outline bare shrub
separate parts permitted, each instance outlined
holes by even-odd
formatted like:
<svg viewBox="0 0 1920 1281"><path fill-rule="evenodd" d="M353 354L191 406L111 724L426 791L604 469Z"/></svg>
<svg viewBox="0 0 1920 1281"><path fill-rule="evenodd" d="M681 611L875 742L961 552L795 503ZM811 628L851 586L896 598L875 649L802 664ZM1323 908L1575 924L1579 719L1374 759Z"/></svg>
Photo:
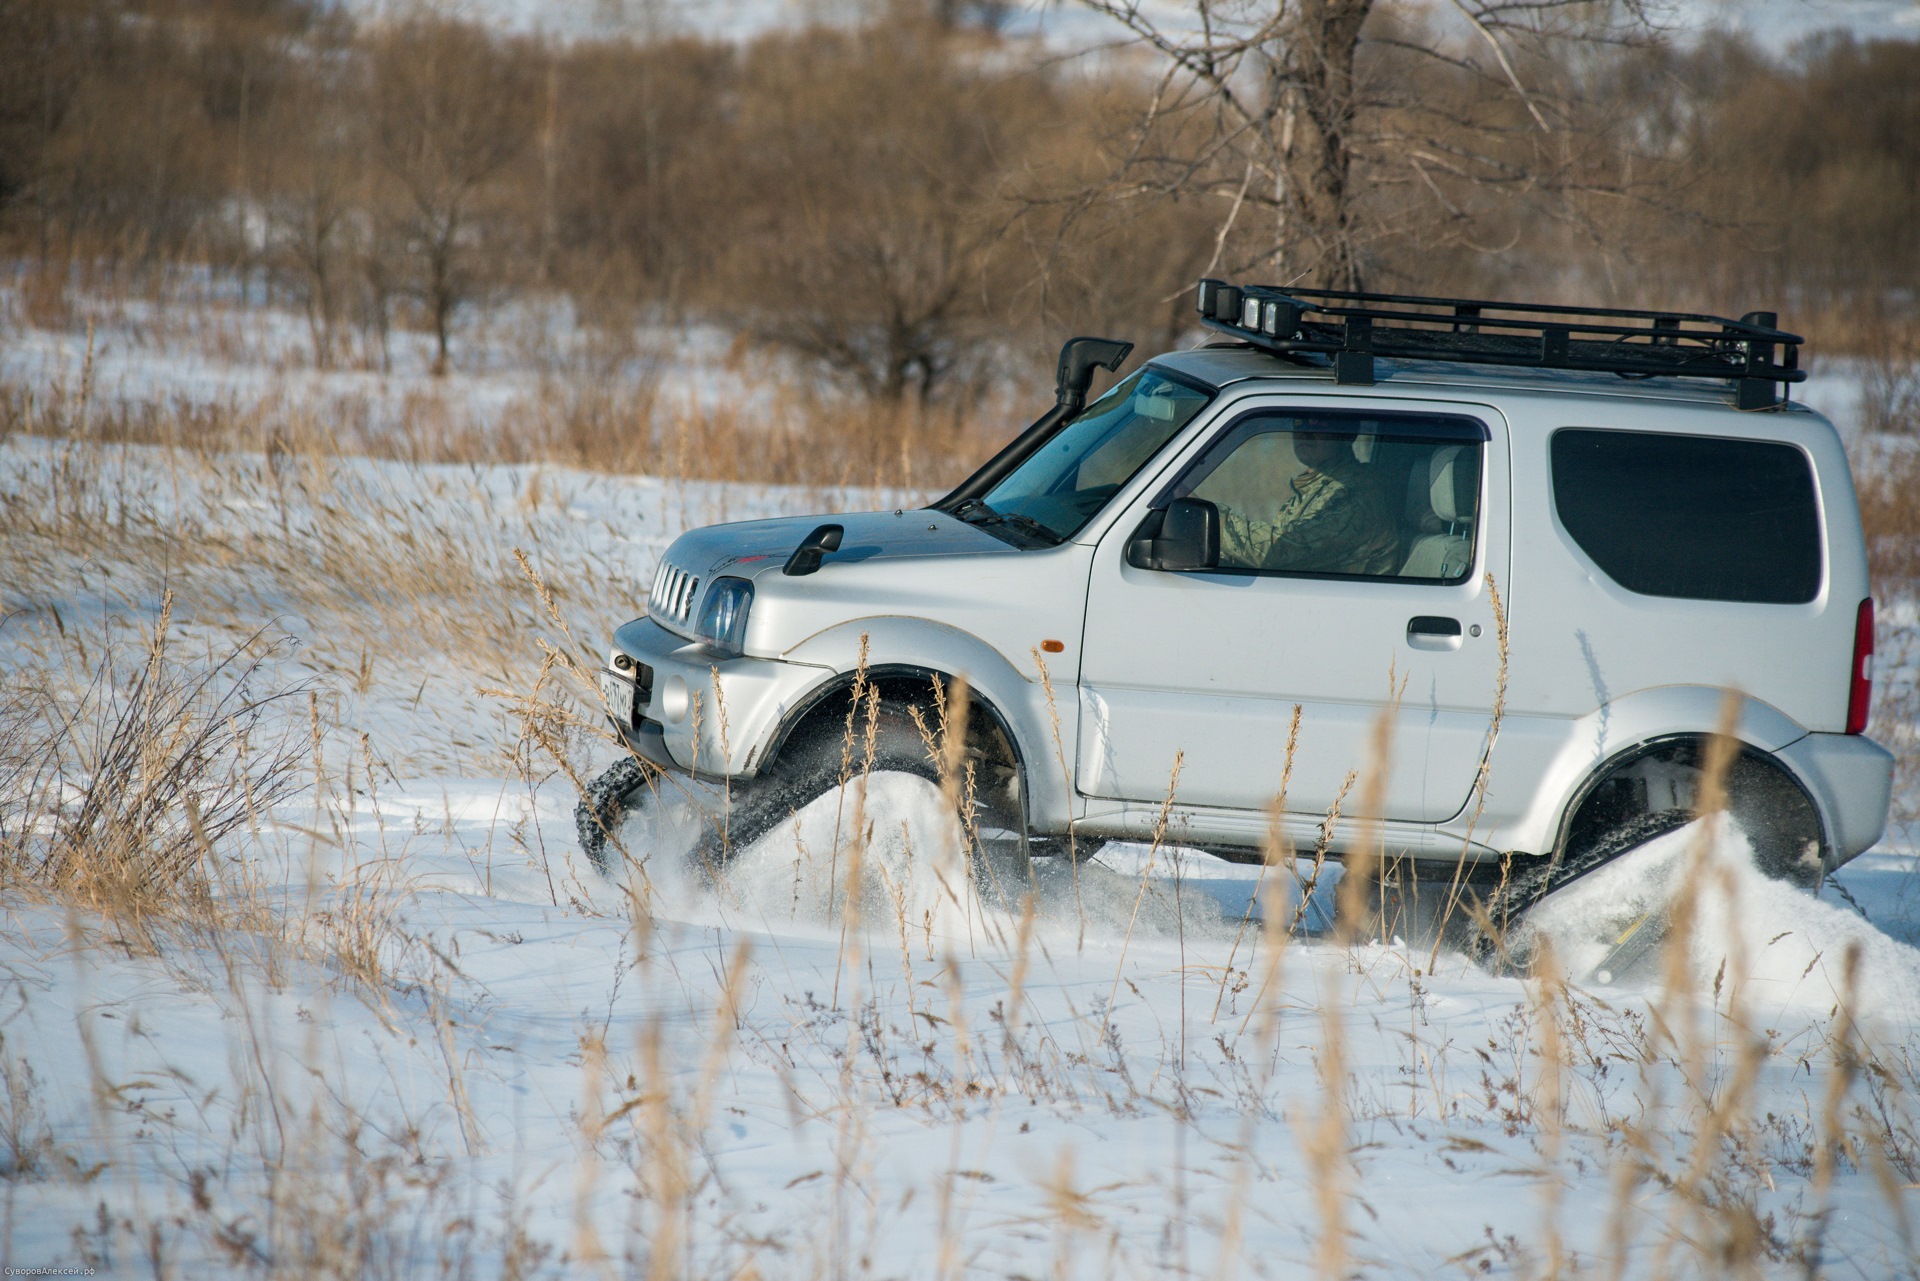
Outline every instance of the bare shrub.
<svg viewBox="0 0 1920 1281"><path fill-rule="evenodd" d="M1864 367L1860 409L1861 427L1865 432L1903 437L1920 437L1920 340L1911 339L1906 343L1869 358Z"/></svg>
<svg viewBox="0 0 1920 1281"><path fill-rule="evenodd" d="M303 753L294 726L276 715L282 703L305 692L297 688L261 689L265 654L255 641L201 665L179 663L169 652L170 594L149 643L136 652L119 646L102 659L78 695L68 699L52 688L14 693L0 708L0 875L14 886L31 886L117 919L134 938L145 938L149 923L180 908L203 904L218 883L211 863L222 840L258 821L272 805L292 794Z"/></svg>
<svg viewBox="0 0 1920 1281"><path fill-rule="evenodd" d="M990 354L989 327L1002 316L1009 290L1005 232L1014 210L1000 199L1001 176L1015 170L1047 111L1046 81L1029 73L995 71L967 59L950 31L904 13L894 21L847 33L825 29L759 42L746 59L743 102L744 182L754 197L743 210L740 250L722 259L730 286L722 308L746 321L760 340L794 351L841 376L871 398L893 405L911 396L922 403Z"/></svg>

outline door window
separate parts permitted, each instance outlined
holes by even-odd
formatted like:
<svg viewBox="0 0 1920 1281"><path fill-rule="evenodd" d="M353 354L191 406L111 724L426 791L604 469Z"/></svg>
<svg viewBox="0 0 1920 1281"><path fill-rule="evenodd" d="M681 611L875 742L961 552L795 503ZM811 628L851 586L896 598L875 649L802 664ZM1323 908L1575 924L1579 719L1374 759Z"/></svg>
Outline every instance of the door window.
<svg viewBox="0 0 1920 1281"><path fill-rule="evenodd" d="M1478 420L1452 415L1378 415L1333 412L1259 413L1230 425L1155 506L1188 497L1213 503L1221 517L1219 572L1346 578L1382 578L1434 583L1464 582L1474 566L1485 428Z"/></svg>

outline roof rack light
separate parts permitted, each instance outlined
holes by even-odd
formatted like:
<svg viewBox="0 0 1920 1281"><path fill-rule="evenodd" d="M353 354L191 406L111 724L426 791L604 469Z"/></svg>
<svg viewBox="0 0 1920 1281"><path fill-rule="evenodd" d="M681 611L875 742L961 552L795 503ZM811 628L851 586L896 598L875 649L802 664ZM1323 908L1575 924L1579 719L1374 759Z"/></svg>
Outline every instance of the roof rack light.
<svg viewBox="0 0 1920 1281"><path fill-rule="evenodd" d="M1204 326L1279 354L1313 353L1329 356L1340 384L1372 385L1375 357L1605 372L1636 379L1657 376L1722 379L1734 383L1739 409L1764 409L1780 403L1774 385L1805 381L1797 359L1802 337L1779 330L1775 312L1750 312L1738 320L1704 314L1593 308L1350 291L1241 286L1210 278L1199 281L1196 303Z"/></svg>

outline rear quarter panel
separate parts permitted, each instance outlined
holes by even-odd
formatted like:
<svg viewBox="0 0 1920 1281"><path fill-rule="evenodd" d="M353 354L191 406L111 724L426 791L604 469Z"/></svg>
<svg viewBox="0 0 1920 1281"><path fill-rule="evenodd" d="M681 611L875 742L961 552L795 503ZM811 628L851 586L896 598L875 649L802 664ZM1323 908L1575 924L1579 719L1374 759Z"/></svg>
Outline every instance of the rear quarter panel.
<svg viewBox="0 0 1920 1281"><path fill-rule="evenodd" d="M1718 691L1737 690L1767 710L1743 713L1742 728L1759 747L1776 748L1807 731L1843 731L1856 610L1869 588L1858 506L1844 449L1830 422L1797 404L1750 414L1713 404L1631 398L1514 395L1502 402L1513 428L1512 496L1514 520L1507 721L1493 755L1482 833L1500 832L1506 847L1539 851L1550 845L1560 810L1592 768L1651 733L1710 731L1718 721ZM1797 447L1812 461L1826 560L1820 592L1806 604L1757 604L1665 598L1635 594L1612 580L1579 548L1556 515L1548 442L1560 427L1640 430L1780 442Z"/></svg>

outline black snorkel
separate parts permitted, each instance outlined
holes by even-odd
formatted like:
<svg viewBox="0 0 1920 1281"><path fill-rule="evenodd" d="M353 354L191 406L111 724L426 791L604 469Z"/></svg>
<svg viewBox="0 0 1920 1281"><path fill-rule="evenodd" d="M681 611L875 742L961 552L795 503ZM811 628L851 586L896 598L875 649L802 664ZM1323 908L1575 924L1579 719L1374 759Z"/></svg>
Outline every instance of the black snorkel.
<svg viewBox="0 0 1920 1281"><path fill-rule="evenodd" d="M1132 350L1133 343L1093 337L1074 337L1062 346L1057 371L1056 402L1049 410L952 492L930 505L930 509L951 512L965 502L983 496L1048 441L1064 425L1084 409L1095 368L1116 371Z"/></svg>

